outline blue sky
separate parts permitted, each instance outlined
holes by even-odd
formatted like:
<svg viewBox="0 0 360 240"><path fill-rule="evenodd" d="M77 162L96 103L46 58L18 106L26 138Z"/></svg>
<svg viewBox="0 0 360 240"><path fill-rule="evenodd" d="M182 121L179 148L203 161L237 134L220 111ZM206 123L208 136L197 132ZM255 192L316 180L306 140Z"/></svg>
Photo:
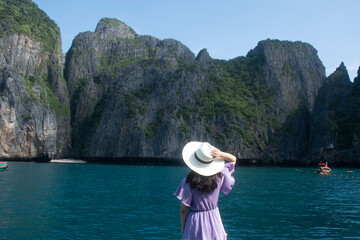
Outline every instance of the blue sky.
<svg viewBox="0 0 360 240"><path fill-rule="evenodd" d="M124 22L141 35L150 35L160 39L171 38L178 40L188 47L196 55L201 49L206 48L213 59L230 59L240 56L245 56L247 52L255 47L260 40L273 39L308 42L318 50L318 54L326 69L327 76L332 73L343 61L348 70L352 82L357 75L357 71L360 65L360 13L360 0L354 0L214 0L74 0L32 0L52 19L60 26L62 36L63 52L67 52L71 45L72 41L78 33L86 31L94 31L97 24L101 18L106 17L116 18Z"/></svg>

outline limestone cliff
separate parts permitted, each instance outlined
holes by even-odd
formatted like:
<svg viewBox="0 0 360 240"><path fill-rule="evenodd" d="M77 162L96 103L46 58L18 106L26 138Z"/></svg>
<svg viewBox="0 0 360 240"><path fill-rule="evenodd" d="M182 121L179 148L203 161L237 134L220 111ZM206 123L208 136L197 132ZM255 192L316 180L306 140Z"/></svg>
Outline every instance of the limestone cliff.
<svg viewBox="0 0 360 240"><path fill-rule="evenodd" d="M150 36L140 36L117 19L102 19L94 32L81 33L75 38L66 58L65 77L68 83L72 108L73 150L80 157L116 158L123 157L173 158L181 158L181 147L189 140L208 141L225 150L234 152L240 159L265 159L268 163L275 157L274 152L281 154L276 157L292 154L291 160L296 161L298 157L297 146L287 149L277 145L285 139L279 132L281 127L293 112L303 108L307 111L311 111L318 91L325 78L325 70L313 47L306 43L271 40L263 41L245 57L241 57L226 61L212 59L204 48L197 57L187 48L179 42L171 39L160 40ZM298 124L306 126L308 119L302 119Z"/></svg>
<svg viewBox="0 0 360 240"><path fill-rule="evenodd" d="M0 136L1 141L0 152L0 158L21 159L46 159L54 157L61 157L66 154L70 139L68 94L66 84L62 76L61 53L61 44L60 31L54 22L47 17L45 13L38 9L36 5L30 1L20 1L6 0L1 4L0 13L2 17L0 21L1 30L0 41Z"/></svg>
<svg viewBox="0 0 360 240"><path fill-rule="evenodd" d="M75 38L66 58L65 76L68 83L72 109L73 145L74 152L83 157L174 157L174 152L178 150L185 140L180 141L182 134L178 128L179 123L168 116L173 115L182 94L178 78L185 78L197 79L196 73L192 76L184 76L178 66L188 66L195 62L195 56L189 49L176 40L169 39L161 40L148 36L140 36L117 19L102 19L94 32L81 33Z"/></svg>
<svg viewBox="0 0 360 240"><path fill-rule="evenodd" d="M309 141L310 151L309 155L317 157L324 161L328 161L331 165L347 165L360 166L360 147L358 138L360 135L360 111L359 107L360 103L360 89L355 78L354 84L350 81L348 73L343 63L341 64L334 73L329 76L320 90L316 101L311 119L311 135Z"/></svg>
<svg viewBox="0 0 360 240"><path fill-rule="evenodd" d="M248 57L259 53L265 60L261 80L273 93L273 100L271 106L274 115L273 124L270 131L268 143L263 150L263 155L260 161L267 162L293 164L308 161L307 152L307 144L310 133L310 116L319 90L325 80L325 68L318 57L316 49L309 44L300 42L276 41L261 41L256 48L248 53Z"/></svg>
<svg viewBox="0 0 360 240"><path fill-rule="evenodd" d="M276 89L275 108L276 113L284 120L287 115L297 106L305 103L311 112L312 110L318 90L322 85L326 77L325 73L325 69L317 54L317 50L309 44L300 42L281 41L277 40L267 41L261 41L255 49L249 52L248 56L255 54L259 54L265 59L266 63L263 69L264 73L263 81L267 87Z"/></svg>
<svg viewBox="0 0 360 240"><path fill-rule="evenodd" d="M128 161L134 163L161 162L166 164L181 158L181 150L187 141L207 141L223 150L234 153L241 163L253 163L301 165L314 165L321 160L329 161L333 165L360 166L359 124L360 84L360 68L353 84L349 79L344 63L326 79L325 69L318 56L316 49L307 43L272 40L262 41L244 57L239 57L226 61L212 58L205 48L196 55L179 41L140 35L120 20L108 18L101 19L93 32L84 32L77 35L65 57L61 52L61 40L59 27L30 0L4 0L0 6L0 158L13 159L46 159L70 156L101 161Z"/></svg>

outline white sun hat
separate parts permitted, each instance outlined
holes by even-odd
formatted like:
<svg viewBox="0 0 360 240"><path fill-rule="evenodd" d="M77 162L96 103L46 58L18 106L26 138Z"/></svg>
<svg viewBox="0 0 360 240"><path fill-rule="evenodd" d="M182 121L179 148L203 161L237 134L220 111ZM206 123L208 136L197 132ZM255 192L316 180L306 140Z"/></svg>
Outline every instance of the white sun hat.
<svg viewBox="0 0 360 240"><path fill-rule="evenodd" d="M224 166L225 161L221 158L215 158L209 153L216 148L206 142L201 142L194 141L187 143L183 149L182 154L183 159L186 165L192 170L201 175L205 176L209 176L214 175L222 170Z"/></svg>

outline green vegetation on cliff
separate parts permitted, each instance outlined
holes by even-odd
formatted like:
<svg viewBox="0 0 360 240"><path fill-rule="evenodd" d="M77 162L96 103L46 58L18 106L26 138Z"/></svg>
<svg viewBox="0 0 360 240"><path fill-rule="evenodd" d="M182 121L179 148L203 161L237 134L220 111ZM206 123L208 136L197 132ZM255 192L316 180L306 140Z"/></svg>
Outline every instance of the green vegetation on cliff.
<svg viewBox="0 0 360 240"><path fill-rule="evenodd" d="M68 103L62 104L58 99L55 94L55 89L51 86L47 80L43 78L39 78L32 76L24 76L26 87L26 91L29 98L31 102L39 106L41 102L44 107L51 107L49 108L55 112L58 116L66 117L70 115L70 109ZM36 85L40 86L41 90L39 95L37 94L35 90L34 91ZM26 102L25 98L22 100Z"/></svg>
<svg viewBox="0 0 360 240"><path fill-rule="evenodd" d="M250 123L259 118L259 114L261 114L261 105L265 104L269 106L271 103L271 99L269 93L263 85L260 85L258 80L260 71L263 61L258 55L254 57L241 57L225 62L220 62L218 70L219 72L211 75L211 81L214 87L208 90L199 97L200 105L203 110L208 117L215 116L221 114L226 114L232 117L245 120Z"/></svg>
<svg viewBox="0 0 360 240"><path fill-rule="evenodd" d="M274 122L271 104L273 100L273 91L259 82L262 72L262 68L264 61L260 55L255 55L251 57L240 57L227 61L215 61L217 67L210 70L210 83L212 86L205 91L199 94L197 99L199 111L206 118L208 123L213 124L212 119L222 117L228 120L227 134L224 134L221 126L225 123L215 122L215 126L206 126L207 131L221 144L225 141L231 144L233 136L237 135L244 139L246 143L252 145L256 143L263 146L264 139L259 139L258 134L255 133L258 129Z"/></svg>
<svg viewBox="0 0 360 240"><path fill-rule="evenodd" d="M36 67L36 71L30 75L24 76L28 97L33 103L38 105L42 103L44 107L49 107L59 115L62 116L69 116L70 110L67 103L61 103L57 95L57 91L60 85L66 86L66 82L62 76L63 74L58 62L58 44L60 44L60 30L56 23L48 17L46 13L39 9L37 5L30 0L4 0L0 2L0 37L3 37L7 33L14 33L23 34L29 37L35 41L38 41L42 44L41 51L45 51L49 53L48 56L43 57L43 61ZM40 86L40 91L38 96L34 90L35 85ZM64 98L68 98L66 94Z"/></svg>
<svg viewBox="0 0 360 240"><path fill-rule="evenodd" d="M57 52L55 51L58 47L58 40L60 37L60 30L56 23L48 17L46 13L39 9L37 5L30 0L2 0L0 3L0 37L3 37L5 33L10 33L14 32L26 35L44 44L44 50L51 52Z"/></svg>

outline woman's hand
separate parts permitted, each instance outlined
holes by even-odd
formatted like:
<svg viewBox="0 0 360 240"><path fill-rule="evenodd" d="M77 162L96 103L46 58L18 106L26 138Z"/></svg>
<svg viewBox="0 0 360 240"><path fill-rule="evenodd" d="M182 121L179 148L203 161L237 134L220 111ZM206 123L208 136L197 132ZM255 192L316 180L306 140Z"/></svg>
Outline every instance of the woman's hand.
<svg viewBox="0 0 360 240"><path fill-rule="evenodd" d="M216 148L212 150L210 154L214 157L212 158L215 158L220 157L221 153L222 152L218 149Z"/></svg>
<svg viewBox="0 0 360 240"><path fill-rule="evenodd" d="M187 206L181 202L180 207L180 215L181 225L181 229L182 235L184 234L184 230L186 223L187 216L189 207Z"/></svg>
<svg viewBox="0 0 360 240"><path fill-rule="evenodd" d="M230 162L235 165L236 163L236 157L233 155L229 153L223 152L216 148L211 151L211 156L212 154L213 158L221 158L226 160Z"/></svg>

